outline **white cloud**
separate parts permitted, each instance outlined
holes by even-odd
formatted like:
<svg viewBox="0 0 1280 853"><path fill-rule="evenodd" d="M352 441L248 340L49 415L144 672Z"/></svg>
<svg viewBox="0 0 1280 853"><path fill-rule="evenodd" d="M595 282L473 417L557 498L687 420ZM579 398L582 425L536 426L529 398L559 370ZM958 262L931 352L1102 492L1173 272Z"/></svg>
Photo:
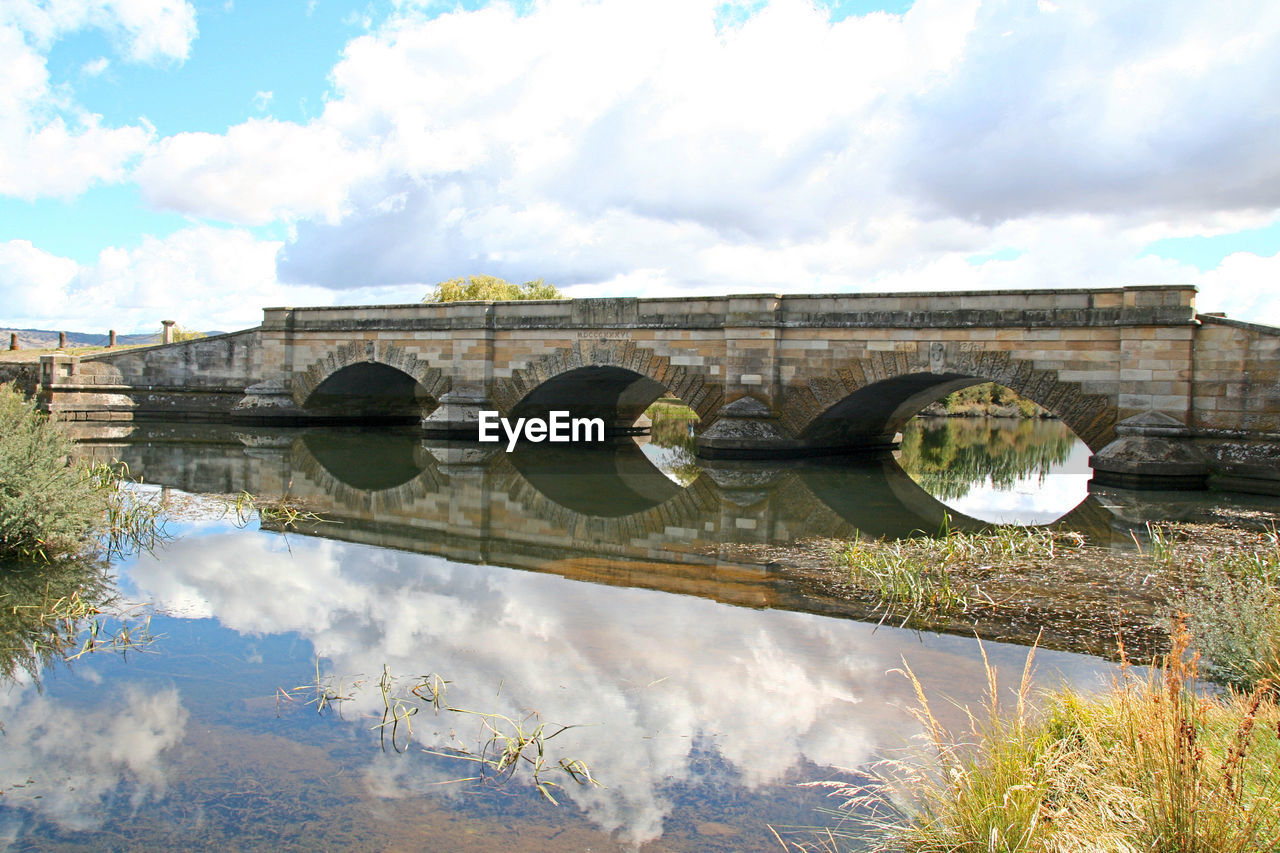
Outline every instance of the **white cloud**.
<svg viewBox="0 0 1280 853"><path fill-rule="evenodd" d="M110 61L105 57L99 57L83 64L81 68L81 73L89 77L96 77L101 75L110 67Z"/></svg>
<svg viewBox="0 0 1280 853"><path fill-rule="evenodd" d="M0 175L18 195L71 194L95 181L118 180L131 163L145 198L158 207L236 224L288 223L276 273L286 285L322 285L321 301L372 301L377 294L408 293L454 275L485 272L516 280L544 277L580 295L754 291L1074 287L1204 281L1202 307L1213 310L1228 275L1245 275L1235 287L1254 287L1255 269L1237 262L1204 276L1190 266L1141 254L1152 241L1272 221L1280 210L1280 109L1264 82L1280 74L1280 6L1261 0L1236 0L1212 6L1177 0L1158 17L1132 4L918 0L906 14L851 17L835 23L806 0L776 0L742 22L717 31L715 0L549 0L520 15L504 4L434 16L408 2L346 46L331 75L332 95L321 116L305 124L257 118L218 133L185 133L157 140L144 128L100 128L92 117L56 115L6 124L0 138L14 154ZM14 60L14 104L53 103L40 52L19 41ZM91 22L87 7L135 21L133 5L66 1L57 21ZM163 29L128 55L184 56L177 28ZM971 266L965 258L1010 247L1024 253L1016 259ZM1251 306L1280 321L1280 300L1260 295ZM51 11L27 32L62 32Z"/></svg>
<svg viewBox="0 0 1280 853"><path fill-rule="evenodd" d="M42 251L21 240L0 245L0 295L5 306L5 322L18 326L55 326L62 329L104 332L108 327L123 332L159 330L160 319L175 319L184 327L230 331L260 324L263 306L286 304L319 304L331 301L332 293L312 288L280 286L275 277L275 256L281 245L278 241L259 240L246 230L196 226L176 232L162 239L148 236L134 249L112 247L103 251L94 264L83 265Z"/></svg>
<svg viewBox="0 0 1280 853"><path fill-rule="evenodd" d="M28 327L37 323L37 319L47 314L51 307L59 305L65 300L68 288L78 272L78 265L74 261L54 255L36 248L29 241L13 240L0 244L0 304L6 305L6 321L14 325Z"/></svg>
<svg viewBox="0 0 1280 853"><path fill-rule="evenodd" d="M0 132L0 193L30 200L43 196L72 197L98 182L115 183L124 177L127 163L145 148L150 138L150 131L140 127L103 128L96 116L82 115L76 125L70 126L59 116L37 126L6 125Z"/></svg>
<svg viewBox="0 0 1280 853"><path fill-rule="evenodd" d="M1234 319L1280 326L1280 261L1280 254L1264 258L1252 253L1240 252L1225 257L1217 268L1206 273L1201 277L1197 305L1200 310L1225 312Z"/></svg>
<svg viewBox="0 0 1280 853"><path fill-rule="evenodd" d="M66 34L88 27L100 29L111 38L124 58L135 62L154 63L185 60L197 33L196 8L186 0L36 0L8 0L0 14L0 25L8 24L26 31L33 43L44 48Z"/></svg>
<svg viewBox="0 0 1280 853"><path fill-rule="evenodd" d="M304 537L284 543L278 537L211 534L177 540L160 556L142 556L128 573L139 594L164 609L191 608L240 633L298 631L345 685L367 678L343 709L350 720L381 712L382 696L374 686L383 667L405 679L434 670L450 681L447 703L520 717L535 707L544 721L578 725L548 745L552 766L560 755L586 760L605 788L568 786L565 792L596 826L635 846L658 837L673 807L672 789L699 782L699 745L713 750L728 766L728 784L747 791L784 783L788 774L813 764L856 767L908 742L918 726L901 708L912 701L910 683L893 671L905 658L960 702L976 702L985 683L973 640L935 636L781 610L744 610L689 596L565 581L557 577ZM392 798L448 795L438 768L405 755L388 760L372 746L364 781L374 796ZM437 748L449 741L454 723L445 718L413 728L417 745ZM1026 650L995 644L986 649L1003 673L1018 673ZM1037 657L1043 672L1080 666L1082 657L1049 652ZM456 726L456 738L469 738L470 726ZM961 711L943 709L949 721Z"/></svg>
<svg viewBox="0 0 1280 853"><path fill-rule="evenodd" d="M46 63L48 50L59 37L89 26L107 31L126 60L145 63L180 62L187 56L196 31L194 8L184 0L55 0L45 3L11 0L0 8L0 66L5 68L6 83L0 97L0 194L32 199L48 196L72 197L97 183L121 181L130 162L144 150L153 136L150 128L137 126L103 127L100 118L77 105L66 90L51 88ZM91 76L102 73L108 61L101 58L85 65L82 71Z"/></svg>
<svg viewBox="0 0 1280 853"><path fill-rule="evenodd" d="M262 224L281 219L312 217L335 223L342 215L349 185L372 169L371 154L351 151L337 133L322 127L308 128L271 119L254 119L230 129L225 136L206 133L182 133L160 140L134 174L148 200L158 207L244 224Z"/></svg>
<svg viewBox="0 0 1280 853"><path fill-rule="evenodd" d="M90 723L82 708L37 694L31 686L0 694L0 710L4 710L5 748L0 754L0 787L11 793L15 785L23 785L22 796L6 796L7 824L26 811L68 830L87 830L101 825L105 807L126 793L136 807L163 795L167 784L166 753L184 736L188 715L175 688L145 690L134 685L104 692L98 713ZM0 839L6 828L0 823Z"/></svg>
<svg viewBox="0 0 1280 853"><path fill-rule="evenodd" d="M1194 269L1138 255L1150 240L1272 214L1280 205L1280 111L1251 79L1271 79L1280 68L1280 14L1272 4L1242 3L1151 18L1113 3L1029 11L1018 4L921 0L904 16L874 15L831 24L809 4L780 0L728 32L715 32L713 4L594 4L565 0L520 16L501 6L429 20L408 12L349 44L333 75L337 95L308 133L339 131L354 149L376 152L381 167L352 182L341 221L303 221L280 257L282 278L337 288L433 280L481 270L517 279L544 276L583 293L659 269L668 291L1085 286L1196 280ZM1012 230L1024 236L1026 258L973 270L959 264Z"/></svg>

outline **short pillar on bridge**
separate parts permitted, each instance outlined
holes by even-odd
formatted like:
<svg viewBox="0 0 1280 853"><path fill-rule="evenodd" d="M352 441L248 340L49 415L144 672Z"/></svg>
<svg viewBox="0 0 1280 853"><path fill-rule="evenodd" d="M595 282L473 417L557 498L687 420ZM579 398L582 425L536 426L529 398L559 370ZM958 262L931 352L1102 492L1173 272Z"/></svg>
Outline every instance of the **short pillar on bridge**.
<svg viewBox="0 0 1280 853"><path fill-rule="evenodd" d="M1132 489L1153 490L1165 489L1194 490L1206 488L1209 470L1206 459L1195 443L1190 429L1175 419L1160 412L1147 412L1122 421L1115 426L1117 438L1089 458L1094 474L1091 484Z"/></svg>
<svg viewBox="0 0 1280 853"><path fill-rule="evenodd" d="M173 329L176 323L174 320L162 320L162 344L170 344L174 342L174 334Z"/></svg>

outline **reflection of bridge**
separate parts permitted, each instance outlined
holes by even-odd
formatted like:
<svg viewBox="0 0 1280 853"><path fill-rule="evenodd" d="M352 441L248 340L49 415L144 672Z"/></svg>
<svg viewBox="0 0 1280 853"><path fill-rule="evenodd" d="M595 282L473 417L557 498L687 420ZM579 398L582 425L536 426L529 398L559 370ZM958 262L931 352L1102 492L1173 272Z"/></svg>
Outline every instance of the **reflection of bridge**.
<svg viewBox="0 0 1280 853"><path fill-rule="evenodd" d="M630 439L609 447L521 448L511 454L458 444L427 442L402 432L205 429L197 441L164 428L126 430L134 435L82 445L87 453L120 458L147 482L195 492L234 493L242 490L264 497L289 495L342 525L316 528L322 534L476 562L521 566L530 558L566 560L610 555L635 560L713 562L721 545L789 543L804 537L900 537L943 528L977 529L986 525L947 508L917 485L889 454L850 460L793 463L785 467L728 462L708 463L690 486L680 486L656 468ZM1107 515L1089 498L1069 518L1077 526L1105 535Z"/></svg>
<svg viewBox="0 0 1280 853"><path fill-rule="evenodd" d="M998 381L1056 413L1096 452L1122 437L1094 460L1101 475L1138 485L1162 477L1164 485L1202 485L1208 472L1233 475L1237 486L1280 480L1275 440L1280 433L1280 331L1195 314L1190 286L1098 290L823 296L753 296L681 299L606 299L521 303L467 303L346 308L267 309L259 328L198 341L85 357L48 357L41 370L45 406L69 418L127 418L137 415L292 421L333 418L421 420L428 434L474 437L477 411L490 408L511 416L541 416L553 408L604 419L615 428L629 427L654 399L672 391L702 417L698 451L706 456L807 455L888 445L909 417L945 393L982 381Z"/></svg>
<svg viewBox="0 0 1280 853"><path fill-rule="evenodd" d="M889 453L857 462L797 461L784 466L714 461L687 488L676 483L652 465L631 440L612 448L567 448L554 453L479 451L475 446L429 442L404 432L306 431L246 428L121 425L83 429L80 452L123 460L148 483L195 492L234 493L245 490L264 497L293 495L327 520L299 528L307 535L439 556L455 562L496 565L565 576L570 579L696 595L738 605L879 618L872 605L828 595L806 578L776 571L741 546L785 544L806 537L891 537L941 529L947 513L953 528L975 528L983 523L953 513L909 479ZM1062 521L1109 540L1111 515L1091 496ZM1074 648L1070 637L1047 636L1045 645ZM998 626L1007 640L1018 627ZM955 629L972 632L968 621Z"/></svg>

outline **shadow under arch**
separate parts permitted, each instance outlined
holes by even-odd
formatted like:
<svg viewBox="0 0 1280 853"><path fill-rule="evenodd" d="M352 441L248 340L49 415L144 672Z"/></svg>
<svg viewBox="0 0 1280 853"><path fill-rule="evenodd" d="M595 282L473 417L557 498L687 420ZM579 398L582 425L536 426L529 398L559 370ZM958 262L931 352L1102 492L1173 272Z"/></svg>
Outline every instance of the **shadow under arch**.
<svg viewBox="0 0 1280 853"><path fill-rule="evenodd" d="M1014 358L1007 352L974 352L934 343L924 364L901 353L886 353L885 357L855 359L835 377L810 381L807 386L790 390L783 408L783 424L810 448L888 447L909 420L929 404L954 391L985 382L997 382L1057 415L1095 453L1113 439L1117 412L1115 401L1103 395L1086 393L1080 382L1060 380L1056 370L1038 369L1031 360Z"/></svg>
<svg viewBox="0 0 1280 853"><path fill-rule="evenodd" d="M526 367L513 369L511 377L494 381L492 396L499 409L508 417L546 417L552 409L570 411L573 417L603 418L608 431L628 430L650 404L668 392L678 397L698 414L704 427L710 423L723 398L721 385L701 366L672 364L671 358L629 341L617 340L578 341L533 361Z"/></svg>
<svg viewBox="0 0 1280 853"><path fill-rule="evenodd" d="M291 395L295 403L311 416L334 420L416 422L436 407L440 396L449 390L451 384L441 371L395 345L371 341L355 341L338 347L293 377Z"/></svg>
<svg viewBox="0 0 1280 853"><path fill-rule="evenodd" d="M604 518L619 518L644 512L666 503L686 490L657 469L632 440L577 447L521 445L507 459L528 484L547 499L563 508L583 515Z"/></svg>

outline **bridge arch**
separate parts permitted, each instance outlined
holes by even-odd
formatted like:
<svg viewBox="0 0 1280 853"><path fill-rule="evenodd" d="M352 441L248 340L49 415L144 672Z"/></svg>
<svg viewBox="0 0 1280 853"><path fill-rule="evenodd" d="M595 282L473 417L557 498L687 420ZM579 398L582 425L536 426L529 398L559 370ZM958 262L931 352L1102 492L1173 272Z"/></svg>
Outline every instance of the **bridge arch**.
<svg viewBox="0 0 1280 853"><path fill-rule="evenodd" d="M1033 401L1063 420L1091 450L1098 451L1114 438L1118 404L1114 396L1090 393L1079 382L1061 379L1056 369L1038 368L1032 359L1019 358L1006 351L977 351L934 342L921 357L911 358L904 352L884 352L851 361L835 375L810 379L806 384L792 387L785 395L780 419L784 428L810 447L872 446L889 443L897 432L926 405L956 390L984 382L996 382Z"/></svg>
<svg viewBox="0 0 1280 853"><path fill-rule="evenodd" d="M380 418L411 420L420 418L434 408L440 396L449 390L451 382L443 373L395 344L362 340L340 345L292 376L291 397L298 406L317 416L359 419Z"/></svg>
<svg viewBox="0 0 1280 853"><path fill-rule="evenodd" d="M712 420L723 399L722 384L703 366L672 364L672 358L628 340L583 340L534 360L525 367L513 369L511 376L494 382L492 399L505 416L545 416L551 408L568 410L576 417L603 417L607 427L617 429L629 428L649 405L668 392L674 394L697 413L705 426Z"/></svg>

